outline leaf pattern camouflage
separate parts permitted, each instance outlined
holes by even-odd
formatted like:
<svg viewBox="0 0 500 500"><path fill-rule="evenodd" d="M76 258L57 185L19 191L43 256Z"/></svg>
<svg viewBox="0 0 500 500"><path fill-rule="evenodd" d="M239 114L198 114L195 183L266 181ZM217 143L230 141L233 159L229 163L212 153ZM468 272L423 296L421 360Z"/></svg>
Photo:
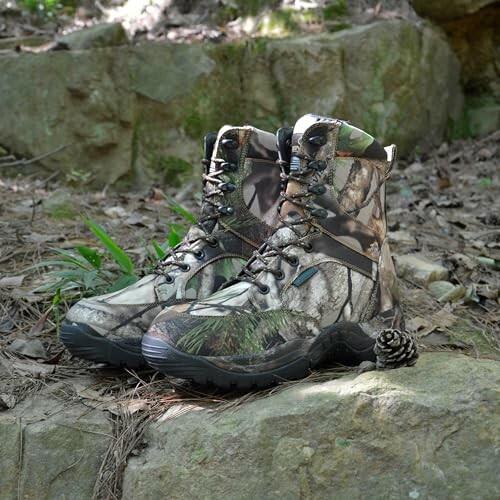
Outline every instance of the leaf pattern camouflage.
<svg viewBox="0 0 500 500"><path fill-rule="evenodd" d="M99 334L111 340L128 339L139 342L155 316L167 305L207 297L233 276L237 275L246 261L252 254L274 230L278 222L276 209L280 191L280 168L276 165L277 153L275 135L249 126L237 127L225 126L211 140L205 139L206 160L204 189L205 201L202 205L200 219L205 223L192 226L184 240L158 266L156 271L125 289L107 295L81 300L67 313L67 321L87 325ZM233 214L218 214L218 207L231 207ZM206 238L207 232L217 244L210 244Z"/></svg>
<svg viewBox="0 0 500 500"><path fill-rule="evenodd" d="M393 159L384 148L370 135L341 120L306 115L297 122L293 131L291 148L290 177L280 205L281 216L286 222L267 241L267 246L261 251L262 259L252 258L245 267L254 273L253 281L240 274L241 279L205 299L169 307L156 317L148 333L169 343L177 349L190 354L205 356L210 362L230 370L256 365L272 368L290 351L305 349L331 324L346 322L359 324L371 336L388 320L394 325L400 320L397 301L397 285L386 235L385 204L385 184ZM318 160L325 163L323 169L313 169L308 166ZM311 217L311 212L321 209L324 217ZM300 231L300 245L298 245L296 231ZM302 206L294 200L305 200ZM264 259L266 269L260 271ZM289 227L291 221L297 222L293 227Z"/></svg>

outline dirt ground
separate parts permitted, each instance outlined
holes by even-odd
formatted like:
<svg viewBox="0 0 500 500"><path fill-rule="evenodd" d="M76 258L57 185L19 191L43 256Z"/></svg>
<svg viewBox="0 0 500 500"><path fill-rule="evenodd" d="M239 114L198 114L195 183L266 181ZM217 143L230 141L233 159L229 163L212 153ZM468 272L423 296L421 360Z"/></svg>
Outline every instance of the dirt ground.
<svg viewBox="0 0 500 500"><path fill-rule="evenodd" d="M142 378L72 358L57 339L57 326L70 302L64 300L57 308L53 304L53 293L34 293L34 289L51 280L46 268L29 269L38 262L55 258L53 248L72 249L82 244L99 250L108 269L117 270L84 222L81 214L88 215L101 224L132 258L139 273L146 273L154 263L151 241L165 242L170 223L187 224L181 217L169 209L164 195L171 196L196 214L201 182L193 182L181 189L155 187L141 192L87 192L83 186L69 187L52 176L21 175L17 178L0 177L0 359L5 373L0 384L0 406L11 407L32 391L60 378L92 374L99 383L99 394L115 394L130 383L132 388ZM401 279L401 294L407 320L407 328L418 337L422 349L460 349L473 356L500 357L499 271L500 267L500 181L499 177L500 131L483 139L444 144L430 154L411 162L400 161L393 170L388 186L388 220L393 253L398 256L417 252L428 260L446 267L449 272L448 282L443 289L429 289L410 274ZM188 384L171 383L163 379L153 394L175 400L198 392ZM210 393L209 398L227 402L232 399Z"/></svg>

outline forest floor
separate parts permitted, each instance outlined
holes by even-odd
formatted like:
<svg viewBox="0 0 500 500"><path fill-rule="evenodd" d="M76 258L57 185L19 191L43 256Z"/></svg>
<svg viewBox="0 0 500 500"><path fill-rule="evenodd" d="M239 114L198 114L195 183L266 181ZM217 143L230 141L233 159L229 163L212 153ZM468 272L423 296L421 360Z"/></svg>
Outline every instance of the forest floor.
<svg viewBox="0 0 500 500"><path fill-rule="evenodd" d="M117 268L84 222L81 212L97 221L131 257L139 274L147 272L154 264L151 239L164 243L171 223L186 224L179 215L171 210L164 199L170 195L189 210L197 212L200 183L194 182L182 189L167 188L163 191L156 187L144 192L95 192L61 183L54 175L44 178L20 175L16 178L0 178L0 376L0 410L14 406L26 396L56 381L73 380L73 394L107 408L117 405L117 398L128 402L134 409L181 402L185 405L212 403L234 404L234 395L200 390L190 384L157 376L151 372L126 373L72 358L57 338L58 325L70 304L64 294L59 304L54 305L54 293L35 293L34 289L53 280L45 268L32 268L43 260L54 260L54 248L72 250L81 245L99 249L106 269L116 273ZM387 206L391 246L395 258L414 253L448 270L448 277L429 287L419 278L419 269L407 271L401 280L401 296L409 330L417 336L423 350L457 349L476 357L500 358L500 310L499 306L500 262L500 181L499 177L500 131L485 138L444 144L430 154L410 163L401 161L395 166L388 184ZM346 371L343 367L313 373L310 380L328 379ZM82 377L92 382L90 389L81 385Z"/></svg>

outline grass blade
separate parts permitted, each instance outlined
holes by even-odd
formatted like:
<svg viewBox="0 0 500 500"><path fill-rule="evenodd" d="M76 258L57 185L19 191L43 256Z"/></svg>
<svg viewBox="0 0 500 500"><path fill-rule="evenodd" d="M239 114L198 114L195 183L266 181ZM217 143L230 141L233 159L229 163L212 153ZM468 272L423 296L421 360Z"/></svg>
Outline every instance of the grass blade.
<svg viewBox="0 0 500 500"><path fill-rule="evenodd" d="M134 265L130 258L106 232L102 227L90 218L86 218L85 221L90 229L94 234L103 244L112 256L123 272L129 275L134 275Z"/></svg>

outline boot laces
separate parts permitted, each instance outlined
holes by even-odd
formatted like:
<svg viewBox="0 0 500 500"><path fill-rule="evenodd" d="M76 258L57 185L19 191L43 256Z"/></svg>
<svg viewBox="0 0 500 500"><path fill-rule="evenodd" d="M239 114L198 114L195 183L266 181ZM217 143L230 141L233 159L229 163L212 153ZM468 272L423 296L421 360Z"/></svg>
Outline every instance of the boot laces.
<svg viewBox="0 0 500 500"><path fill-rule="evenodd" d="M257 286L262 294L269 293L269 287L257 278L260 273L265 272L273 274L276 279L284 279L283 270L270 267L269 261L274 257L279 256L295 268L300 263L297 257L286 252L287 248L294 246L303 248L307 252L311 251L312 247L308 240L311 234L318 231L310 224L317 218L326 218L326 211L315 208L312 202L316 194L314 191L324 186L319 181L322 173L316 166L312 167L314 159L307 155L299 155L295 154L290 163L282 160L276 160L281 168L281 178L285 187L291 180L304 188L294 194L287 194L285 190L280 193L280 201L278 207L278 218L283 227L287 227L296 236L282 244L276 244L268 241L255 251L247 264L236 278L236 281L244 281L249 282ZM300 217L282 217L281 209L285 201L303 210L304 215ZM301 159L307 162L304 169L297 168L298 163ZM293 170L289 169L291 163L295 167Z"/></svg>
<svg viewBox="0 0 500 500"><path fill-rule="evenodd" d="M190 269L190 265L184 262L185 256L190 253L200 260L205 256L203 250L198 250L194 248L195 244L201 241L206 241L211 247L216 247L219 242L212 234L219 218L225 215L231 215L235 212L232 207L223 205L220 201L220 197L224 197L226 192L228 191L227 186L232 186L221 177L227 170L221 167L228 162L221 158L212 158L211 160L203 159L202 164L207 167L212 163L216 164L214 172L204 173L202 177L203 186L202 195L202 211L207 213L199 218L196 225L203 231L203 234L192 239L183 238L181 242L173 248L169 249L164 257L158 261L155 272L165 276L167 283L172 283L175 278L167 272L173 267L187 273ZM213 221L213 224L207 227L207 223Z"/></svg>

